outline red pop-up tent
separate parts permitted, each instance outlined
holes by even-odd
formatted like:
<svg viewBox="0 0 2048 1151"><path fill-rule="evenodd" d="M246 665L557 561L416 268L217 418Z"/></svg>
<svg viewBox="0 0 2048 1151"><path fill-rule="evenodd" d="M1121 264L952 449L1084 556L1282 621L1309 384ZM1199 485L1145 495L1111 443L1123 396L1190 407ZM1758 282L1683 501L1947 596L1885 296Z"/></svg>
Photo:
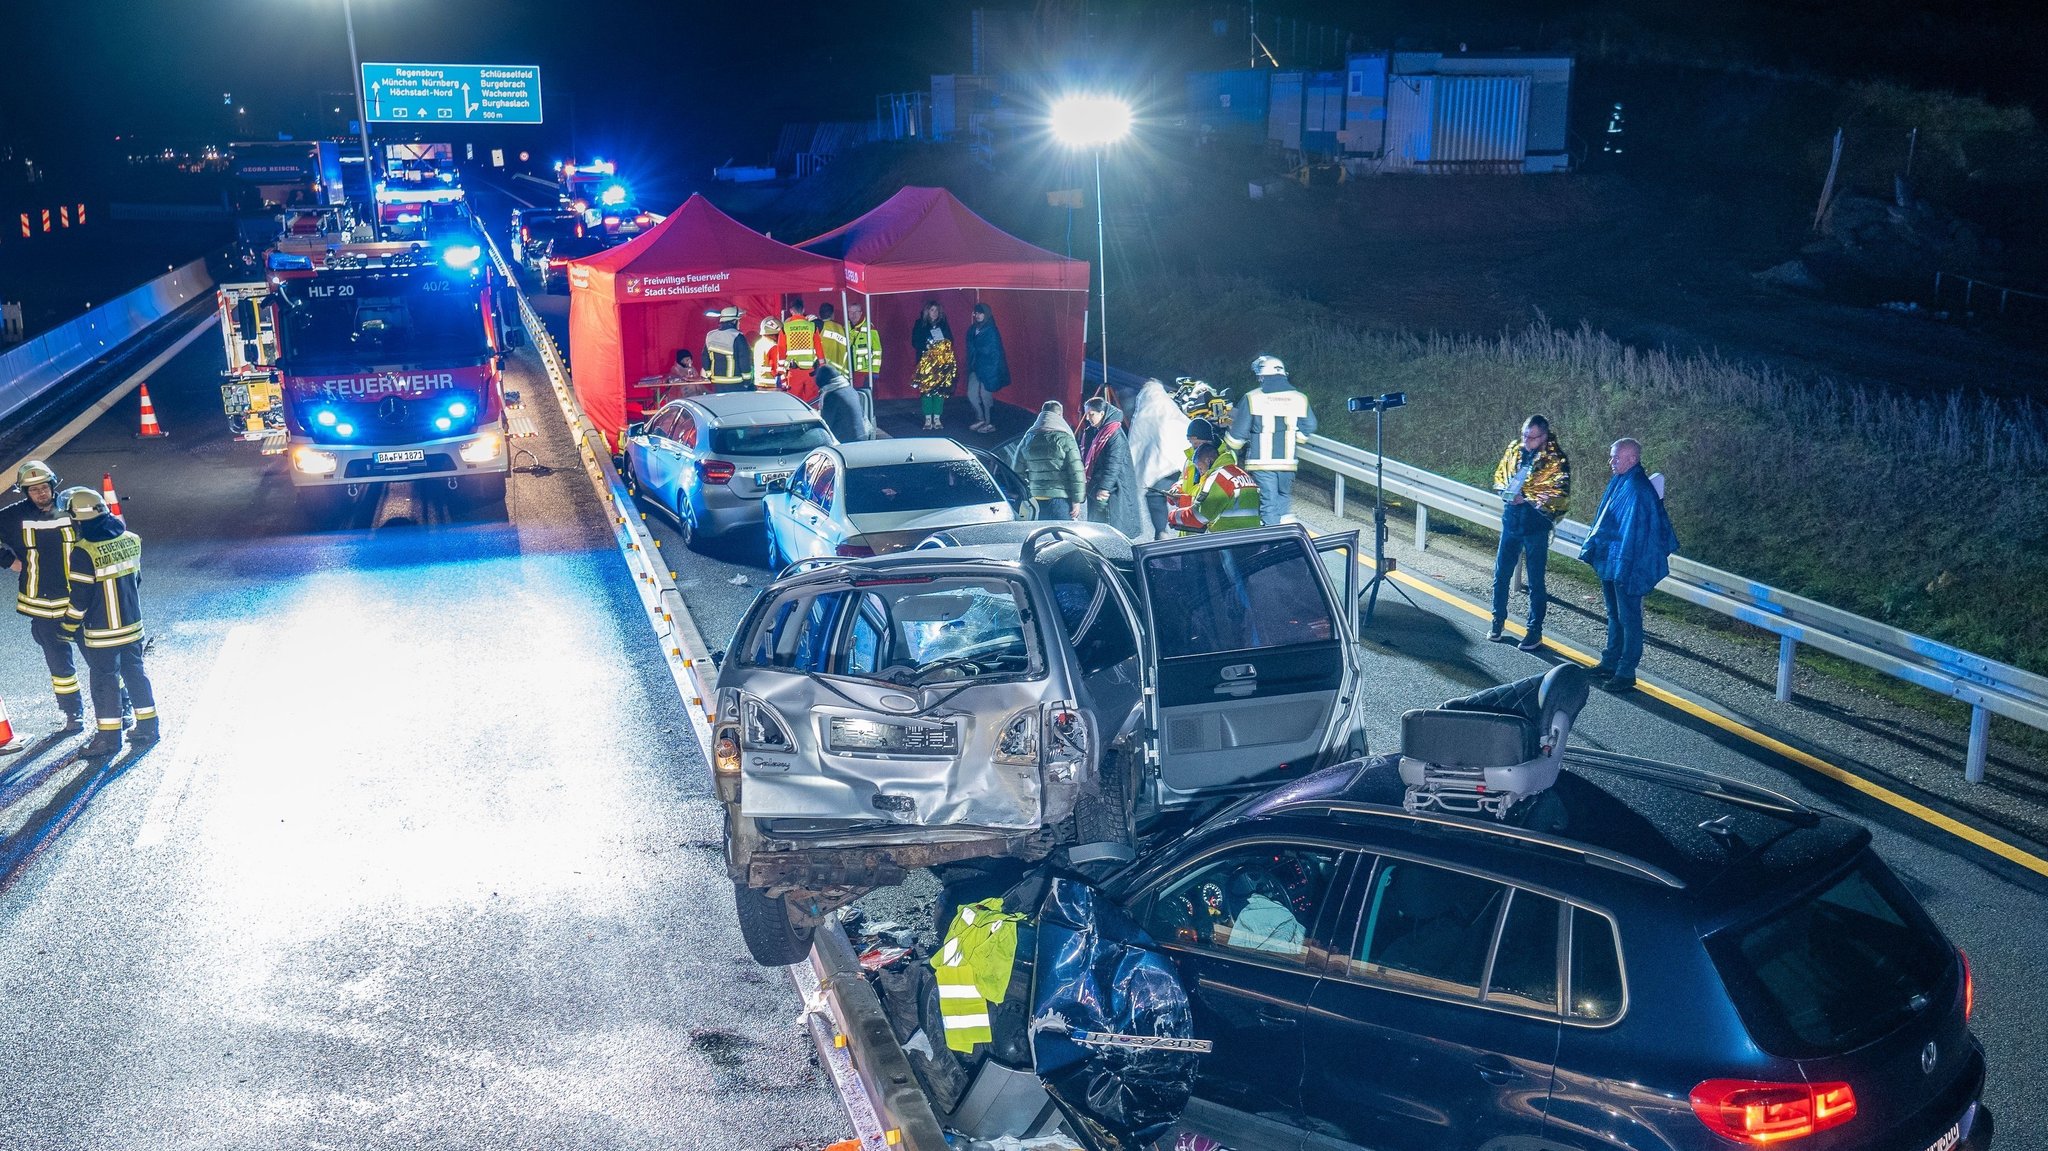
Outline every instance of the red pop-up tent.
<svg viewBox="0 0 2048 1151"><path fill-rule="evenodd" d="M909 332L927 299L941 302L963 358L971 307L976 301L988 303L1008 356L1012 384L996 398L1034 413L1044 399L1062 400L1070 423L1078 418L1091 265L1028 244L986 222L943 188L905 187L878 207L842 227L798 245L803 250L844 262L846 297L864 303L883 343L884 369L874 387L878 400L914 396L911 380L917 362ZM966 368L963 362L957 395L964 396Z"/></svg>
<svg viewBox="0 0 2048 1151"><path fill-rule="evenodd" d="M779 316L784 294L821 298L838 287L839 262L804 252L757 233L727 216L700 195L694 195L674 213L627 244L571 264L569 327L574 389L594 424L615 443L624 424L639 417L654 397L639 381L667 374L677 350L686 348L701 359L705 334L718 323L704 314L729 305L743 309L741 327L751 344L763 317Z"/></svg>

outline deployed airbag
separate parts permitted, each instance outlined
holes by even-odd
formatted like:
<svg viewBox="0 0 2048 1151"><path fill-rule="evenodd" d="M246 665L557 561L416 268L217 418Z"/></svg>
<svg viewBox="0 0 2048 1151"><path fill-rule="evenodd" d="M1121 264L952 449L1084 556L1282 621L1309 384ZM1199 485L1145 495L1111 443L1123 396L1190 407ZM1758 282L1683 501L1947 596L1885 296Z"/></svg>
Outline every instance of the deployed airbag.
<svg viewBox="0 0 2048 1151"><path fill-rule="evenodd" d="M1040 911L1036 947L1032 1039L1033 1067L1068 1120L1070 1131L1096 1151L1139 1151L1163 1135L1187 1106L1195 1076L1197 1054L1173 1047L1192 1046L1193 1020L1188 996L1176 970L1139 926L1091 888L1069 879L1053 879ZM1150 1039L1165 1048L1136 1046Z"/></svg>

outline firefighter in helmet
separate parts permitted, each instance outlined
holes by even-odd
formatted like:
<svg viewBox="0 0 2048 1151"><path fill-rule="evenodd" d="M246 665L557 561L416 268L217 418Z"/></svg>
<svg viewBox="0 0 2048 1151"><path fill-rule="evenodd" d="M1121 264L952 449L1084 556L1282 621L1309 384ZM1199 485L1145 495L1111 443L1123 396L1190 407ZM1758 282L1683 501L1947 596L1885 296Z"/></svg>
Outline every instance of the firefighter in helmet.
<svg viewBox="0 0 2048 1151"><path fill-rule="evenodd" d="M19 574L17 611L30 619L31 635L44 654L56 700L63 715L65 732L83 728L83 706L73 644L61 627L71 603L66 574L67 555L75 534L73 522L57 498L62 483L52 468L42 460L28 460L19 468L15 484L25 497L0 511L0 561Z"/></svg>
<svg viewBox="0 0 2048 1151"><path fill-rule="evenodd" d="M1317 420L1305 395L1291 385L1283 363L1276 357L1261 354L1254 360L1253 371L1258 383L1231 411L1226 441L1237 452L1239 465L1253 476L1260 490L1260 514L1263 524L1295 522L1291 512L1292 484L1298 464L1297 454L1300 437L1317 432Z"/></svg>
<svg viewBox="0 0 2048 1151"><path fill-rule="evenodd" d="M62 627L80 641L89 671L97 730L82 750L85 756L109 755L119 750L124 694L132 701L136 723L129 744L140 747L158 742L160 731L153 691L143 663L144 635L140 596L141 540L111 513L99 492L76 486L63 492L63 506L76 527L68 558L69 601Z"/></svg>

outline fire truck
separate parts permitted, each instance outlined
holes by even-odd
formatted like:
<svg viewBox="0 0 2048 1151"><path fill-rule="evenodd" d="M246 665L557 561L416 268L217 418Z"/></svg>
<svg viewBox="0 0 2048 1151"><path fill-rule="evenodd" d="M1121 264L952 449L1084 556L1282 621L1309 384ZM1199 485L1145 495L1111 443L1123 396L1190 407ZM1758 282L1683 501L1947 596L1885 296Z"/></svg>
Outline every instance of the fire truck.
<svg viewBox="0 0 2048 1151"><path fill-rule="evenodd" d="M616 179L616 164L601 160L581 165L572 160L556 164L559 195L564 207L578 214L583 221L585 234L600 236L608 243L619 243L636 236L656 222L656 217L635 203L626 184Z"/></svg>
<svg viewBox="0 0 2048 1151"><path fill-rule="evenodd" d="M502 285L479 243L343 243L286 236L266 255L263 281L222 285L219 298L228 366L222 387L224 412L237 439L262 442L264 454L283 455L302 509L313 526L323 526L373 486L399 481L447 486L478 506L502 503L508 471L506 401L501 379L503 356L524 341L508 323Z"/></svg>

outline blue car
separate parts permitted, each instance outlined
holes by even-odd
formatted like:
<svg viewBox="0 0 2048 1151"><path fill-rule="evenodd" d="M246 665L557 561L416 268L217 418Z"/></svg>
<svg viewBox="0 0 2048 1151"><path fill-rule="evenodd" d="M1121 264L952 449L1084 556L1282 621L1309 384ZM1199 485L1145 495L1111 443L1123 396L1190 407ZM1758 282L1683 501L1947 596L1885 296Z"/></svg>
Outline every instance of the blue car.
<svg viewBox="0 0 2048 1151"><path fill-rule="evenodd" d="M1991 1146L1983 1051L1967 1027L1974 993L1968 964L1853 823L1741 781L1610 753L1564 751L1553 720L1585 699L1572 668L1404 716L1404 753L1340 765L1221 811L1190 832L1157 845L1101 885L1178 967L1199 1037L1209 1041L1180 1127L1230 1146L1403 1151L1724 1151L1740 1147L1953 1151ZM968 1130L994 1082L1015 1087L1030 1069L1029 1019L1005 1002L994 1011L995 1042L962 1059L946 1048L929 978L920 1020L935 1039L911 1058L947 1121ZM1556 754L1552 779L1494 811L1490 764ZM986 877L957 879L936 911L942 928L958 903L1003 891ZM1464 775L1466 807L1456 811L1436 788Z"/></svg>
<svg viewBox="0 0 2048 1151"><path fill-rule="evenodd" d="M742 392L698 395L670 401L630 430L626 441L627 483L638 498L670 516L681 529L686 544L716 538L743 526L760 530L763 502L771 484L779 486L810 451L836 443L819 414L794 396L779 392Z"/></svg>

